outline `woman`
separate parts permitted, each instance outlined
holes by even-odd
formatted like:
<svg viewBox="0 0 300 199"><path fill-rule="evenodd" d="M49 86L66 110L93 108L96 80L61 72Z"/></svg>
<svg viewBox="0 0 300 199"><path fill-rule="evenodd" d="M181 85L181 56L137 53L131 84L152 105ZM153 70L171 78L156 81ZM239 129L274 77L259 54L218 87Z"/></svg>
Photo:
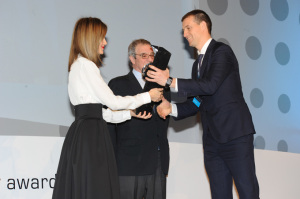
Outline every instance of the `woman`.
<svg viewBox="0 0 300 199"><path fill-rule="evenodd" d="M68 90L71 103L75 106L75 119L68 132L64 142L57 172L55 185L52 199L119 199L119 188L116 164L113 149L105 121L117 123L130 119L131 115L147 119L151 115L135 115L133 111L126 110L120 111L114 111L112 110L130 109L134 109L144 104L154 101L160 101L162 96L162 89L153 89L146 93L139 94L135 96L120 97L114 95L101 76L98 68L101 64L100 54L103 54L104 48L107 43L105 37L107 31L107 27L99 18L81 18L76 22L73 34L69 60L69 79ZM103 109L102 105L106 105L109 109Z"/></svg>

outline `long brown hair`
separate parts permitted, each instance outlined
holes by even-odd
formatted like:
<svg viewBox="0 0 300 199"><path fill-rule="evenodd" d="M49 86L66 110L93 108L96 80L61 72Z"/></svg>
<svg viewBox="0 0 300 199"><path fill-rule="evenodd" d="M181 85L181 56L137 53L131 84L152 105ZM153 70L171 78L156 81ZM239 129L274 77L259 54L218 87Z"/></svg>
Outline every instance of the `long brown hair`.
<svg viewBox="0 0 300 199"><path fill-rule="evenodd" d="M107 26L100 19L96 18L88 17L90 18L82 18L77 21L74 28L71 45L69 58L68 71L70 71L72 63L77 59L79 54L84 57L92 61L93 61L99 68L102 63L100 56L98 51L100 43L104 38L106 34L107 30Z"/></svg>

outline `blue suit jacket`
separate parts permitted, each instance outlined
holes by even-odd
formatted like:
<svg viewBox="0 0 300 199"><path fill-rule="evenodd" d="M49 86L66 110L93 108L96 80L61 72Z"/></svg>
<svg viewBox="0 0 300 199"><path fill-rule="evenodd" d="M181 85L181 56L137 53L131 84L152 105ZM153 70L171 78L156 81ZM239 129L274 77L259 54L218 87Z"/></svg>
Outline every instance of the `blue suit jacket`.
<svg viewBox="0 0 300 199"><path fill-rule="evenodd" d="M178 87L178 91L180 95L184 95L188 97L187 101L177 105L178 111L178 117L174 119L181 119L195 114L200 110L204 134L209 132L217 142L224 143L241 136L255 133L252 117L243 96L240 78L238 62L232 50L228 45L212 40L208 47L202 62L199 79L196 78L196 70L197 60L195 61L192 73L192 79L177 79ZM199 96L202 101L199 108L191 101L195 96Z"/></svg>

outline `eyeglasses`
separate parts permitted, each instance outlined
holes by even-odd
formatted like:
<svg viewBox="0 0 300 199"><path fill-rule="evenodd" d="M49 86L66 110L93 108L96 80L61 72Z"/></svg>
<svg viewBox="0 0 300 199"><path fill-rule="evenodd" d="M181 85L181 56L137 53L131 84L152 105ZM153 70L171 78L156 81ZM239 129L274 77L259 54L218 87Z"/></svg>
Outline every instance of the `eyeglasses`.
<svg viewBox="0 0 300 199"><path fill-rule="evenodd" d="M137 55L138 55L142 57L142 59L148 59L150 55L151 58L154 58L155 54L153 53L149 54L143 53L139 54L134 54Z"/></svg>

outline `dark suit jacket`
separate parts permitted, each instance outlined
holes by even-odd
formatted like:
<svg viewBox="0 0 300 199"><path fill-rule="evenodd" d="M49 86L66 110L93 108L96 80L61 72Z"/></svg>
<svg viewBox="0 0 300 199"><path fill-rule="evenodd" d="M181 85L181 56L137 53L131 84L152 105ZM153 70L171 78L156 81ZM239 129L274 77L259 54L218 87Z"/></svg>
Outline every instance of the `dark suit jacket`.
<svg viewBox="0 0 300 199"><path fill-rule="evenodd" d="M166 174L168 173L169 163L169 146L167 137L167 133L169 118L165 120L161 119L156 113L153 113L151 118L147 120L135 118L119 124L108 124L112 140L114 146L118 169L118 174L121 176L133 176L154 174L157 167L158 147L160 148L162 171ZM129 95L135 95L143 92L142 88L132 72L129 72L127 75L115 78L109 82L109 86L116 95L124 96ZM170 89L164 91L164 97L170 101Z"/></svg>
<svg viewBox="0 0 300 199"><path fill-rule="evenodd" d="M195 114L200 110L204 134L210 132L216 141L220 143L224 143L241 136L255 133L252 117L243 96L240 78L238 62L232 50L228 45L212 40L208 47L202 62L199 79L196 78L196 70L197 60L195 61L192 73L192 79L178 79L178 93L190 97L185 103L177 104L178 110L178 115L177 119L181 119ZM199 108L196 107L192 101L194 96L200 96L202 101Z"/></svg>

